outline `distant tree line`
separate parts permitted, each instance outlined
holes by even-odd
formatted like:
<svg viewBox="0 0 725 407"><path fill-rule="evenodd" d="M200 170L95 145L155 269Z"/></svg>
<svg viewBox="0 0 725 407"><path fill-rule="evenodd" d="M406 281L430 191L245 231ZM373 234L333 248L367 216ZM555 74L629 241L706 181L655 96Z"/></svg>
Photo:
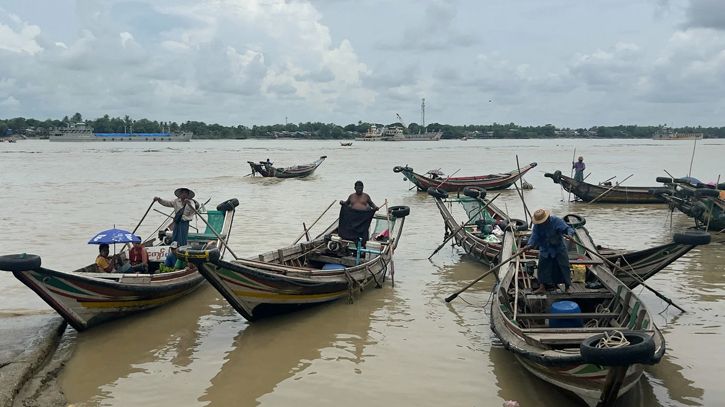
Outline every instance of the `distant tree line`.
<svg viewBox="0 0 725 407"><path fill-rule="evenodd" d="M387 124L361 122L342 126L331 123L310 122L295 124L291 123L248 127L243 125L226 126L195 121L188 121L183 123L158 121L146 119L133 119L127 115L123 117L111 117L107 115L94 119L84 119L79 112L70 117L66 116L59 120L53 119L40 120L20 117L9 119L0 119L0 136L17 134L29 137L46 137L53 128L82 123L92 128L96 133L153 132L193 132L194 138L215 139L277 138L336 139L349 139L365 133L373 126L380 127L403 127L406 133L414 134L426 131L432 132L441 131L444 139L471 138L642 138L651 138L659 130L660 126L621 125L617 126L597 126L586 129L558 128L550 124L539 126L520 126L513 123L506 124L470 125L457 126L435 123L427 125L425 129L416 123L411 123L406 129L400 122ZM673 128L678 133L703 133L705 138L725 138L725 127L697 127Z"/></svg>

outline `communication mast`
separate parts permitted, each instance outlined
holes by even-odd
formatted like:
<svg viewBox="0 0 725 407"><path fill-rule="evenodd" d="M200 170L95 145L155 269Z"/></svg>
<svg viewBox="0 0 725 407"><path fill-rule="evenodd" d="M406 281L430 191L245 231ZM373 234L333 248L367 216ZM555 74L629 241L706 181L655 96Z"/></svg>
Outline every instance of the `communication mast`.
<svg viewBox="0 0 725 407"><path fill-rule="evenodd" d="M425 129L425 98L422 98L421 109L421 127Z"/></svg>

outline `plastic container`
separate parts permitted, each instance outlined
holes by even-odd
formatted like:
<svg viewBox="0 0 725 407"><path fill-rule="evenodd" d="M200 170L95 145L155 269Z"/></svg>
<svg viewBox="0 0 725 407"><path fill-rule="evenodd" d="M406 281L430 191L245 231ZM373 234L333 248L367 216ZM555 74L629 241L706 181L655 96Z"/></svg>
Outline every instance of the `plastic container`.
<svg viewBox="0 0 725 407"><path fill-rule="evenodd" d="M337 270L344 269L347 267L343 265L335 263L327 263L323 265L322 270Z"/></svg>
<svg viewBox="0 0 725 407"><path fill-rule="evenodd" d="M580 307L576 302L570 301L558 301L551 304L550 314L572 314L581 313ZM575 328L584 326L581 318L571 318L563 319L551 318L549 321L549 328Z"/></svg>

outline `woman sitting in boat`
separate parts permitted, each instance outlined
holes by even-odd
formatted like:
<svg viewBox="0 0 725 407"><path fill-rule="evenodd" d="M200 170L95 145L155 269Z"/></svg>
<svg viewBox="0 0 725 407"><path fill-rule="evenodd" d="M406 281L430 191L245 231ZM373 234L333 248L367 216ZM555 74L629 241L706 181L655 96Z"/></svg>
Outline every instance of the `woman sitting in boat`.
<svg viewBox="0 0 725 407"><path fill-rule="evenodd" d="M104 243L99 245L99 254L96 259L95 263L98 272L111 273L115 271L115 258L109 256L109 245Z"/></svg>
<svg viewBox="0 0 725 407"><path fill-rule="evenodd" d="M148 253L145 247L139 242L135 242L130 250L128 255L131 268L132 271L138 273L149 273L148 262Z"/></svg>
<svg viewBox="0 0 725 407"><path fill-rule="evenodd" d="M575 233L573 228L557 217L550 214L548 210L538 209L534 212L532 221L534 225L527 244L526 249L538 246L539 250L538 273L539 288L533 293L541 294L563 283L565 287L565 292L569 292L571 281L571 273L567 249L563 237L564 233L571 236Z"/></svg>

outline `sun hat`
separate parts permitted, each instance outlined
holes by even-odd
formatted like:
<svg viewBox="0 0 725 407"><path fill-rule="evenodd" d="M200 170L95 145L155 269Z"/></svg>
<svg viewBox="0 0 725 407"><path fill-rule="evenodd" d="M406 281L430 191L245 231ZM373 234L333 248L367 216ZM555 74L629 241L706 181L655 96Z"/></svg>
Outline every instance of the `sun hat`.
<svg viewBox="0 0 725 407"><path fill-rule="evenodd" d="M189 195L189 198L192 199L195 197L195 193L191 189L183 187L179 188L178 188L174 191L174 195L177 197L180 197L181 192L185 191L184 190L188 191Z"/></svg>
<svg viewBox="0 0 725 407"><path fill-rule="evenodd" d="M538 209L534 212L533 216L532 221L535 224L539 224L543 223L548 219L550 215L550 211L549 211L545 209Z"/></svg>

